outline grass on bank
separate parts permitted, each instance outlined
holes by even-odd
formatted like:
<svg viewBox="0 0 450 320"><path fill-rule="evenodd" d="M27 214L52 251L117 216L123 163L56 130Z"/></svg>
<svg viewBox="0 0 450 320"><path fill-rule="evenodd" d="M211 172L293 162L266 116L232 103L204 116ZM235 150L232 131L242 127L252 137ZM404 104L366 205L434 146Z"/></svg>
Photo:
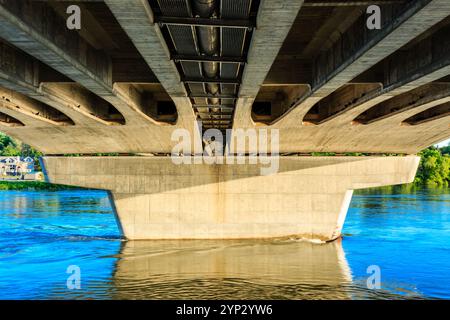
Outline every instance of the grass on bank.
<svg viewBox="0 0 450 320"><path fill-rule="evenodd" d="M388 195L407 194L411 194L424 193L422 192L441 194L444 190L448 190L448 186L444 185L428 184L408 183L410 184L394 185L386 186L369 188L354 190L354 195Z"/></svg>
<svg viewBox="0 0 450 320"><path fill-rule="evenodd" d="M81 189L77 187L62 185L52 184L40 181L0 181L0 191L12 190L29 191L55 191L68 190Z"/></svg>

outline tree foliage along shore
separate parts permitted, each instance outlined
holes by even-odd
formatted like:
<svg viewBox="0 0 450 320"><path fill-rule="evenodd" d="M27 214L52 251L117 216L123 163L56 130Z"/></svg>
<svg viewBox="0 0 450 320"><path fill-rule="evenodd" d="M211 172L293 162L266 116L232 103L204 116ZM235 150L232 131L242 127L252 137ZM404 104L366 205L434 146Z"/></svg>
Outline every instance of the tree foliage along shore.
<svg viewBox="0 0 450 320"><path fill-rule="evenodd" d="M449 146L439 149L435 147L430 147L420 152L421 159L417 174L415 180L415 184L420 184L434 186L448 186L450 182L450 146Z"/></svg>
<svg viewBox="0 0 450 320"><path fill-rule="evenodd" d="M30 157L35 159L35 165L39 166L39 157L42 156L42 153L34 149L30 146L8 136L0 132L0 156L13 156Z"/></svg>
<svg viewBox="0 0 450 320"><path fill-rule="evenodd" d="M76 187L63 185L54 184L48 183L41 181L0 181L0 191L10 190L19 191L57 191L73 189L81 189Z"/></svg>
<svg viewBox="0 0 450 320"><path fill-rule="evenodd" d="M417 174L414 183L418 185L441 186L448 186L450 183L450 145L442 148L430 147L420 152L421 160ZM16 156L31 157L35 159L37 165L39 164L38 159L42 154L31 147L0 132L0 156ZM328 153L324 154L320 153L313 153L314 156L326 155L331 156L335 153ZM348 154L353 156L364 155L362 154Z"/></svg>

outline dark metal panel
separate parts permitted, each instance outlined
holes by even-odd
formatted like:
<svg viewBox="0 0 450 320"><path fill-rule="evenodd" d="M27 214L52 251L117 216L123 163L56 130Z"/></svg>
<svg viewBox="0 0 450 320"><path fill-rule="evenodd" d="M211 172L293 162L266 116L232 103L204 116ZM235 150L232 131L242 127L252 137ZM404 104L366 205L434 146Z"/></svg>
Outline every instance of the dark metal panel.
<svg viewBox="0 0 450 320"><path fill-rule="evenodd" d="M236 92L236 86L232 84L221 84L221 93L224 94L235 94Z"/></svg>
<svg viewBox="0 0 450 320"><path fill-rule="evenodd" d="M224 112L229 112L234 110L234 105L225 105L221 104L219 105L195 105L195 109L196 108L199 110L204 110L214 108L219 108Z"/></svg>
<svg viewBox="0 0 450 320"><path fill-rule="evenodd" d="M190 0L158 0L158 4L163 15L169 16L180 17L186 17L191 16L191 10L188 1Z"/></svg>
<svg viewBox="0 0 450 320"><path fill-rule="evenodd" d="M225 19L225 18L230 19L245 19L249 17L249 16L252 0L221 0L221 17Z"/></svg>
<svg viewBox="0 0 450 320"><path fill-rule="evenodd" d="M221 63L221 78L226 79L235 79L238 77L239 71L239 66L238 64L228 63Z"/></svg>
<svg viewBox="0 0 450 320"><path fill-rule="evenodd" d="M175 48L178 54L194 55L198 54L195 40L194 35L194 31L192 27L180 26L169 26L168 29L172 39Z"/></svg>
<svg viewBox="0 0 450 320"><path fill-rule="evenodd" d="M221 104L226 105L234 105L234 101L235 103L234 99L227 99L223 98L225 99L221 99Z"/></svg>
<svg viewBox="0 0 450 320"><path fill-rule="evenodd" d="M185 76L188 77L197 78L201 78L202 76L201 67L200 63L196 62L181 62L181 65Z"/></svg>
<svg viewBox="0 0 450 320"><path fill-rule="evenodd" d="M196 98L216 98L221 99L234 100L235 98L235 96L234 95L222 94L208 94L210 93L202 94L197 94L191 93L190 92L189 97Z"/></svg>
<svg viewBox="0 0 450 320"><path fill-rule="evenodd" d="M246 32L245 30L241 29L222 28L221 33L221 50L222 56L241 57L243 53L244 44Z"/></svg>
<svg viewBox="0 0 450 320"><path fill-rule="evenodd" d="M192 83L187 85L189 89L190 92L194 94L203 94L205 93L204 86L203 84L198 84Z"/></svg>
<svg viewBox="0 0 450 320"><path fill-rule="evenodd" d="M208 104L207 99L205 98L194 98L193 101L194 99L194 104L199 105L204 105Z"/></svg>
<svg viewBox="0 0 450 320"><path fill-rule="evenodd" d="M219 79L203 77L202 78L188 77L182 77L181 81L183 82L190 83L212 83L221 84L219 83L226 84L238 84L240 83L239 80L235 79Z"/></svg>
<svg viewBox="0 0 450 320"><path fill-rule="evenodd" d="M165 35L167 42L170 38L174 46L169 46L171 51L171 57L177 64L181 78L189 92L190 97L198 117L211 120L205 122L205 127L226 128L230 126L240 79L240 75L246 59L245 54L250 29L254 27L255 21L254 17L250 18L250 11L253 0L216 0L215 4L220 4L220 13L217 20L209 17L210 13L200 14L201 18L194 17L191 5L200 5L189 0L156 0L160 8L160 14L157 19L163 29L168 31ZM209 72L208 66L221 67ZM215 28L205 27L214 25L218 26ZM221 83L220 79L228 80ZM212 37L216 31L216 38ZM201 52L207 54L202 57ZM205 4L201 3L200 8Z"/></svg>

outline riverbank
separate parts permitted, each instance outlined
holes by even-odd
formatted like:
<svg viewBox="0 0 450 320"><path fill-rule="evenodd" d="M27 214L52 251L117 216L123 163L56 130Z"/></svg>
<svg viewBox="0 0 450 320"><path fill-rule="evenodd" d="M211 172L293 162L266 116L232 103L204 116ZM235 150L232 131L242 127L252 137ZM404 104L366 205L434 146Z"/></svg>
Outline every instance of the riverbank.
<svg viewBox="0 0 450 320"><path fill-rule="evenodd" d="M0 180L0 191L6 191L10 190L15 191L55 191L72 190L85 189L80 187L53 184L40 181L25 181L21 180L13 181L4 181ZM382 194L394 194L408 192L413 193L417 190L420 190L427 187L427 184L414 183L373 188L363 189L359 190L355 190L355 194L371 194L375 192ZM447 185L434 185L433 188L440 189L444 188L448 188Z"/></svg>
<svg viewBox="0 0 450 320"><path fill-rule="evenodd" d="M448 185L429 185L415 182L407 184L399 185L395 185L380 187L370 188L355 190L354 193L356 195L364 195L383 194L387 195L392 194L402 194L406 193L413 194L420 192L424 190L439 190L448 189Z"/></svg>
<svg viewBox="0 0 450 320"><path fill-rule="evenodd" d="M0 181L0 191L10 191L8 190L17 191L52 191L71 190L80 189L80 188L69 186L52 184L41 181Z"/></svg>

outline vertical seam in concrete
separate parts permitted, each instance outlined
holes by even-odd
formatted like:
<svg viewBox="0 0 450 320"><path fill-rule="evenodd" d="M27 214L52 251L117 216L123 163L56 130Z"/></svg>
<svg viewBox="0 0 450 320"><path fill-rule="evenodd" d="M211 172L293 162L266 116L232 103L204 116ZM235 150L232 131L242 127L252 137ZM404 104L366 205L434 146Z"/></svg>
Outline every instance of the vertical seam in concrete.
<svg viewBox="0 0 450 320"><path fill-rule="evenodd" d="M45 167L44 157L39 157L39 161L44 177L45 182L50 183L47 170L46 165Z"/></svg>
<svg viewBox="0 0 450 320"><path fill-rule="evenodd" d="M121 237L124 238L125 236L121 222L118 213L115 203L114 196L113 197L112 191L107 190L108 199L109 199L111 206L111 208L113 212L117 226L119 230Z"/></svg>
<svg viewBox="0 0 450 320"><path fill-rule="evenodd" d="M336 228L331 237L333 239L334 239L340 236L342 231L343 226L346 218L351 201L352 200L353 190L347 190L344 195L344 196L338 216Z"/></svg>

